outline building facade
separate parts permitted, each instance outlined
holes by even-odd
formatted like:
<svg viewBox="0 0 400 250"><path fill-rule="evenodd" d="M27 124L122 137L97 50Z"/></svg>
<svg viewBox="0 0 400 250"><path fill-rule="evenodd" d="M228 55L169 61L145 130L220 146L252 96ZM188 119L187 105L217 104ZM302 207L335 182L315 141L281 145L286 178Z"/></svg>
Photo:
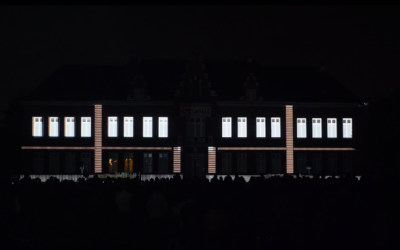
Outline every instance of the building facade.
<svg viewBox="0 0 400 250"><path fill-rule="evenodd" d="M202 61L199 56L195 55L189 60L133 60L125 66L64 66L59 69L23 102L22 159L24 172L30 174L79 174L86 171L90 173L114 173L118 172L139 173L143 175L169 175L179 173L189 177L202 177L210 174L229 175L251 175L292 173L329 175L342 174L359 174L363 163L359 152L363 136L363 106L352 94L333 79L326 71L316 68L286 68L262 67L251 61Z"/></svg>

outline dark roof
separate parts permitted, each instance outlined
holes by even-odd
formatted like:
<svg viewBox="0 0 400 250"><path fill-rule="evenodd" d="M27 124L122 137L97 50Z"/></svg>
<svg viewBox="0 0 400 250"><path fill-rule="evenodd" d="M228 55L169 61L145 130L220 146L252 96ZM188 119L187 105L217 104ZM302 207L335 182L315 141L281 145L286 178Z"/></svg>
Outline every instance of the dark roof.
<svg viewBox="0 0 400 250"><path fill-rule="evenodd" d="M126 100L131 91L130 84L139 70L147 85L147 94L154 100L173 100L173 94L182 80L186 66L190 62L182 60L133 60L124 66L62 66L27 97L26 101L86 101L109 100ZM253 72L259 84L260 95L266 102L294 102L317 103L360 103L359 99L327 73L316 68L292 67L261 67L254 63ZM212 87L216 92L218 101L239 101L244 92L243 85L249 75L249 64L245 61L203 60Z"/></svg>

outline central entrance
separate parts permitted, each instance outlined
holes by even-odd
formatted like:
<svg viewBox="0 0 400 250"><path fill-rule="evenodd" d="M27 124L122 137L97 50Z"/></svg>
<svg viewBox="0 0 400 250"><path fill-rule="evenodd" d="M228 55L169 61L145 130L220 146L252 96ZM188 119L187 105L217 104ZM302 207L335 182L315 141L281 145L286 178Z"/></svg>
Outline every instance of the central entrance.
<svg viewBox="0 0 400 250"><path fill-rule="evenodd" d="M184 177L187 178L194 179L201 178L205 178L206 174L206 154L204 153L188 153L187 155L186 153L185 168Z"/></svg>

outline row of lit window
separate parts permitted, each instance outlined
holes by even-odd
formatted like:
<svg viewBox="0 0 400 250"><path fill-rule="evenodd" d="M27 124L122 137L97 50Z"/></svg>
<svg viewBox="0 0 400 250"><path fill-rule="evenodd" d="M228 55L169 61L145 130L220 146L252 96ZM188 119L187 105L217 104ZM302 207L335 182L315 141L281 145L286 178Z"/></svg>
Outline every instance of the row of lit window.
<svg viewBox="0 0 400 250"><path fill-rule="evenodd" d="M64 131L64 137L75 137L75 117L64 117L64 122L65 126ZM124 124L123 133L124 137L134 137L134 117L123 117ZM59 137L59 117L48 117L49 127L49 137ZM108 137L118 137L118 117L111 116L113 117L108 117ZM34 137L43 137L43 117L33 117L33 128L32 132ZM81 137L91 137L91 117L81 117ZM153 117L143 117L143 137L153 137ZM158 137L168 137L168 117L159 117L158 122Z"/></svg>
<svg viewBox="0 0 400 250"><path fill-rule="evenodd" d="M266 117L256 117L256 138L266 138ZM232 117L222 117L222 137L227 138L232 138ZM278 117L271 117L271 138L281 138L281 124L280 126L281 119ZM238 125L237 128L237 136L240 138L247 138L247 117L238 117L237 120ZM322 138L322 118L312 118L312 138ZM337 138L337 118L327 118L327 138ZM307 123L306 118L297 118L297 138L307 138ZM352 138L352 118L343 118L343 138Z"/></svg>

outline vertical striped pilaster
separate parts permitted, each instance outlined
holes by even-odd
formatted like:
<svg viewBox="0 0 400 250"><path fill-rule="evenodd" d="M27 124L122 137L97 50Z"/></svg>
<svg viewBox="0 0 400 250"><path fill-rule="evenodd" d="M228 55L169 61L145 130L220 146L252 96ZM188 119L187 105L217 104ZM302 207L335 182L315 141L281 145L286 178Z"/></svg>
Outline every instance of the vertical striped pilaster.
<svg viewBox="0 0 400 250"><path fill-rule="evenodd" d="M214 147L208 147L208 174L211 174L216 173L216 148Z"/></svg>
<svg viewBox="0 0 400 250"><path fill-rule="evenodd" d="M293 160L294 162L293 151L293 106L291 105L286 105L286 173L294 173L294 167Z"/></svg>
<svg viewBox="0 0 400 250"><path fill-rule="evenodd" d="M102 105L95 105L94 129L95 129L94 135L95 157L95 173L101 173L102 171Z"/></svg>
<svg viewBox="0 0 400 250"><path fill-rule="evenodd" d="M173 150L173 173L181 173L181 147L174 147Z"/></svg>

